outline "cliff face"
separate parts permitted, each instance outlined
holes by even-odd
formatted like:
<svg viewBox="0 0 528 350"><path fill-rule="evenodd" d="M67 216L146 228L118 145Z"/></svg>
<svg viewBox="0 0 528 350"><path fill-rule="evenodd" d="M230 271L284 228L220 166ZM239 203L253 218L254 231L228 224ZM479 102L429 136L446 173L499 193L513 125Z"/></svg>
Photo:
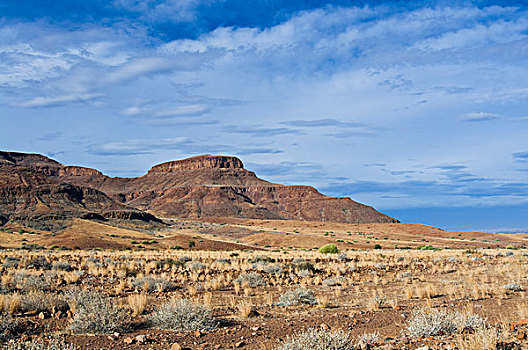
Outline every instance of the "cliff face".
<svg viewBox="0 0 528 350"><path fill-rule="evenodd" d="M356 202L348 198L327 197L310 186L287 186L271 183L258 178L254 173L245 169L241 160L230 156L204 155L160 164L153 167L143 176L135 178L110 178L93 169L78 167L65 166L41 156L29 155L31 159L25 159L19 153L15 156L4 153L3 157L14 159L14 164L23 164L55 182L66 183L84 188L92 188L106 195L115 202L160 216L167 216L188 218L211 217L231 217L269 219L289 219L355 223L379 223L396 222L398 221L381 213L370 207Z"/></svg>
<svg viewBox="0 0 528 350"><path fill-rule="evenodd" d="M148 174L161 173L167 173L187 171L192 171L202 169L243 169L243 164L241 160L235 157L229 156L202 155L180 160L168 162L153 166L149 171Z"/></svg>

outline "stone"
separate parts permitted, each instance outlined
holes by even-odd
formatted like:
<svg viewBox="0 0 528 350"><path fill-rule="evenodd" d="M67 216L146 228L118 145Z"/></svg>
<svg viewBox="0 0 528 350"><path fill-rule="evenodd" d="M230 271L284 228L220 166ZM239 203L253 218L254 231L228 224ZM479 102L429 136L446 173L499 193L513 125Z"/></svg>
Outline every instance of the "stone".
<svg viewBox="0 0 528 350"><path fill-rule="evenodd" d="M173 343L170 349L171 350L182 350L181 344L180 346L178 343Z"/></svg>
<svg viewBox="0 0 528 350"><path fill-rule="evenodd" d="M123 340L125 344L132 344L134 341L131 337L127 337Z"/></svg>
<svg viewBox="0 0 528 350"><path fill-rule="evenodd" d="M146 335L142 334L143 335L137 335L135 338L135 340L139 343L143 344L144 343L148 340L147 339Z"/></svg>
<svg viewBox="0 0 528 350"><path fill-rule="evenodd" d="M237 342L235 345L236 348L240 348L246 345L244 341L239 341L241 342Z"/></svg>

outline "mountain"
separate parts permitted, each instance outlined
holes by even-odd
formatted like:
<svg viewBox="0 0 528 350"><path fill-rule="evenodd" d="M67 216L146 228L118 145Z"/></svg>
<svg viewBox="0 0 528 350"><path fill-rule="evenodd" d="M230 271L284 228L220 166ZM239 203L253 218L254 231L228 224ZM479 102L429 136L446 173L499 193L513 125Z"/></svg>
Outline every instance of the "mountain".
<svg viewBox="0 0 528 350"><path fill-rule="evenodd" d="M109 197L104 193L96 189L56 180L55 171L62 171L66 167L55 161L40 155L30 154L0 152L0 223L4 223L9 219L23 222L26 226L49 231L64 228L72 218L83 218L104 221L111 219L115 221L126 220L128 225L138 226L155 226L161 224L161 221L152 215L128 206Z"/></svg>
<svg viewBox="0 0 528 350"><path fill-rule="evenodd" d="M94 169L74 166L66 166L41 155L10 152L0 152L0 174L9 173L18 180L5 184L0 177L0 191L18 189L18 195L24 198L43 199L42 195L35 193L36 188L68 188L67 195L57 190L45 197L49 204L43 207L37 202L26 207L60 212L77 208L81 211L93 212L95 203L108 218L108 212L121 213L133 209L140 213L148 213L161 217L200 218L207 217L229 217L263 219L283 219L354 223L394 223L398 221L379 212L371 207L355 202L349 198L324 196L311 186L287 186L273 183L260 179L252 172L245 169L241 160L233 156L205 155L155 165L145 175L134 178L109 177ZM2 208L7 204L9 216L21 211L13 202L18 196L11 194L2 199ZM70 194L69 191L82 191L82 196Z"/></svg>

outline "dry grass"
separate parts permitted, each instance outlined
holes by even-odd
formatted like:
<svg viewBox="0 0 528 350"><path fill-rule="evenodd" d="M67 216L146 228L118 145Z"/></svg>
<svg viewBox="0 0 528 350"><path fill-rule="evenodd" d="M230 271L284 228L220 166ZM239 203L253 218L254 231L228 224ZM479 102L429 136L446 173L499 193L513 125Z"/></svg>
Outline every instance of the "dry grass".
<svg viewBox="0 0 528 350"><path fill-rule="evenodd" d="M163 307L170 299L183 298L201 302L204 308L220 318L238 322L275 324L285 319L315 319L323 322L352 323L355 332L371 333L378 331L381 339L388 337L399 338L409 319L400 315L410 315L416 308L445 309L444 305L453 305L447 311L488 316L495 323L506 323L528 318L528 308L522 286L528 286L528 272L523 251L516 251L510 256L506 250L467 251L463 250L419 251L414 250L348 251L346 256L323 255L315 251L259 252L171 251L55 251L44 255L51 266L69 266L72 270L47 270L28 267L28 262L44 254L38 252L0 251L0 266L10 257L8 265L17 260L19 265L3 269L1 277L0 313L8 313L21 320L30 317L23 314L24 299L39 310L43 304L46 318L54 312L50 300L68 298L70 311L73 315L76 332L105 333L115 329L125 329L128 323L145 324L150 320L158 327L175 315L173 310ZM93 330L81 324L95 318L95 309L86 306L87 297L80 294L89 290L103 297L99 303L107 316L108 327ZM480 336L467 334L456 338L460 348L471 349L492 343L493 332L489 328L475 329L474 334L481 332ZM393 327L383 324L379 330L361 328L371 320L386 318L397 324ZM428 336L437 337L432 326L433 331L424 331ZM460 324L446 329L460 331ZM68 324L64 321L63 330L67 331ZM75 300L67 297L77 293ZM360 324L351 322L361 318Z"/></svg>
<svg viewBox="0 0 528 350"><path fill-rule="evenodd" d="M138 316L142 314L146 308L148 303L148 299L146 294L144 293L140 293L142 294L136 294L128 295L127 297L128 305L131 309L133 314L133 316Z"/></svg>

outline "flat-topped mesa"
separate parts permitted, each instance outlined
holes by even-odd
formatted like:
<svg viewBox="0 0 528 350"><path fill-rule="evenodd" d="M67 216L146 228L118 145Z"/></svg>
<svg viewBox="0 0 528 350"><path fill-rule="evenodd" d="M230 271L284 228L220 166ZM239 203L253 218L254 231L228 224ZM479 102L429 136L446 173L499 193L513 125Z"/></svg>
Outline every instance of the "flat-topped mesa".
<svg viewBox="0 0 528 350"><path fill-rule="evenodd" d="M201 169L243 169L243 164L241 160L233 156L209 155L202 155L180 160L172 161L153 166L148 172L148 174L165 173L173 172L190 171Z"/></svg>
<svg viewBox="0 0 528 350"><path fill-rule="evenodd" d="M99 171L95 169L77 166L66 166L64 167L59 169L57 173L58 176L98 176L96 175L102 176L103 174Z"/></svg>

